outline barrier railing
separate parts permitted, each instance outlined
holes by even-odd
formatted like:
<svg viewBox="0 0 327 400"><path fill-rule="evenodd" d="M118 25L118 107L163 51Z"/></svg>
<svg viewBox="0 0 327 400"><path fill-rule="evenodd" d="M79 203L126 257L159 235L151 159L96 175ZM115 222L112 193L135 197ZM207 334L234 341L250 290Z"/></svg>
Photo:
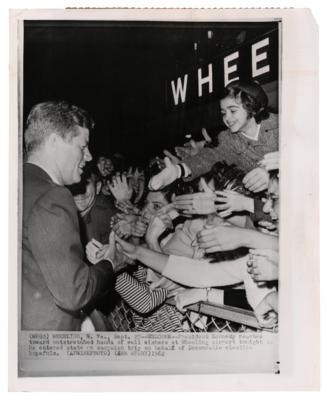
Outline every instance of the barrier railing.
<svg viewBox="0 0 327 400"><path fill-rule="evenodd" d="M262 329L259 325L253 312L243 309L224 305L220 305L203 302L188 306L184 314L179 313L180 317L180 322L179 331L192 332L235 332L258 331ZM106 328L101 330L132 332L132 331L141 331L140 324L136 328L134 323L135 313L124 300L120 300L106 319ZM149 319L145 318L147 327L146 330L151 332L151 325L149 325ZM175 307L173 299L166 302L172 307ZM277 328L269 330L272 331L277 331ZM155 326L153 331L156 331Z"/></svg>

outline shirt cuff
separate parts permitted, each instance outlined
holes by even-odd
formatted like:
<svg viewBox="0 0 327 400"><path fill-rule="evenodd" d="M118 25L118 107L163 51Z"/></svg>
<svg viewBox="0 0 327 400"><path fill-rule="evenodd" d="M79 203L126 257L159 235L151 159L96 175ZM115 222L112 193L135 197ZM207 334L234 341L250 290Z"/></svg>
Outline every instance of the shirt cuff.
<svg viewBox="0 0 327 400"><path fill-rule="evenodd" d="M185 174L184 178L186 178L190 176L192 172L191 171L189 167L184 163L182 163L182 164L184 168Z"/></svg>

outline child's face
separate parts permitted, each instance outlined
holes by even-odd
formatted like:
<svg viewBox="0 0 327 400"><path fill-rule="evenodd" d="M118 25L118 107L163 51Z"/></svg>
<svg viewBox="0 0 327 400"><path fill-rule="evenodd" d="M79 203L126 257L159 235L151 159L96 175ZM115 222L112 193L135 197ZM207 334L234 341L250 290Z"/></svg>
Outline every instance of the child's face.
<svg viewBox="0 0 327 400"><path fill-rule="evenodd" d="M152 215L155 215L160 209L168 204L168 203L164 196L162 192L149 192L146 199L145 205L143 210Z"/></svg>
<svg viewBox="0 0 327 400"><path fill-rule="evenodd" d="M84 193L80 194L74 196L75 203L77 207L78 210L82 213L90 210L93 206L95 202L96 196L99 192L101 187L97 184L95 182L92 178L90 178L87 183Z"/></svg>
<svg viewBox="0 0 327 400"><path fill-rule="evenodd" d="M269 213L271 217L272 220L278 220L279 216L279 183L278 179L274 178L275 179L270 179L269 183L268 192L268 198L264 205L263 210L265 213Z"/></svg>
<svg viewBox="0 0 327 400"><path fill-rule="evenodd" d="M220 101L221 113L223 120L224 124L229 128L232 133L236 133L236 132L245 130L248 124L250 119L247 111L243 107L241 100L231 97L226 97Z"/></svg>

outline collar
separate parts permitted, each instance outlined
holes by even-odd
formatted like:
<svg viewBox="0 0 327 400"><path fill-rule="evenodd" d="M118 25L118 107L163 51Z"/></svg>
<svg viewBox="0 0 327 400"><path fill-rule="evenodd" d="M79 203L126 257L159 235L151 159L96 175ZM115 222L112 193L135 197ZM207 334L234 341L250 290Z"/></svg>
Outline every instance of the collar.
<svg viewBox="0 0 327 400"><path fill-rule="evenodd" d="M53 174L42 164L38 162L32 161L27 161L27 163L35 165L45 171L50 177L53 182L60 186L64 186L62 185L61 185Z"/></svg>
<svg viewBox="0 0 327 400"><path fill-rule="evenodd" d="M256 133L255 137L251 137L244 133L245 132L240 131L241 134L245 137L251 140L257 141L258 140L261 126L261 124L258 124L257 126Z"/></svg>

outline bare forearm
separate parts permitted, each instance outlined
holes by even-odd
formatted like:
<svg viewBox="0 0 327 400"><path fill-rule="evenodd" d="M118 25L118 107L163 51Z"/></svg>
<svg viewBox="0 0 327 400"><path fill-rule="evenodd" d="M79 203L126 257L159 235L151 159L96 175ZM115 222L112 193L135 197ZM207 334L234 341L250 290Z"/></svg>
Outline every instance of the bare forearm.
<svg viewBox="0 0 327 400"><path fill-rule="evenodd" d="M241 258L236 260L217 263L211 263L205 260L200 261L180 256L169 256L169 260L162 271L162 274L172 280L186 286L193 287L203 288L217 286L222 286L231 285L242 282L244 278L244 272L246 269L246 257Z"/></svg>
<svg viewBox="0 0 327 400"><path fill-rule="evenodd" d="M168 261L169 257L166 255L157 251L152 250L142 247L138 246L136 252L136 258L141 262L155 271L161 273L166 265Z"/></svg>
<svg viewBox="0 0 327 400"><path fill-rule="evenodd" d="M162 252L162 250L157 239L158 238L146 238L146 242L148 246L149 249L154 251L161 252Z"/></svg>
<svg viewBox="0 0 327 400"><path fill-rule="evenodd" d="M244 246L249 248L268 249L274 250L278 251L278 237L267 234L254 230L245 230L245 231L243 235L244 242Z"/></svg>

